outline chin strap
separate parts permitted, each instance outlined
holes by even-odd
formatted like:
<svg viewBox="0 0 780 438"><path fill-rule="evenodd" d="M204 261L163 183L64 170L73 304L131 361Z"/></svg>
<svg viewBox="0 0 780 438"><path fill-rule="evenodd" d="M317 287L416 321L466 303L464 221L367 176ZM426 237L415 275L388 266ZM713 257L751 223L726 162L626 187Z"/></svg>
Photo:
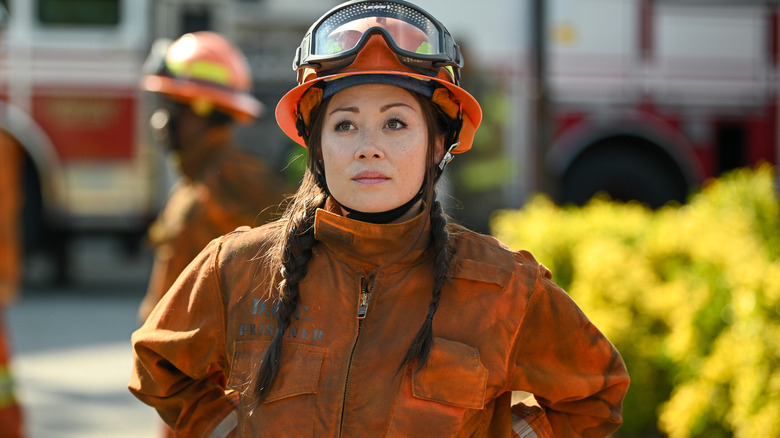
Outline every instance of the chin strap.
<svg viewBox="0 0 780 438"><path fill-rule="evenodd" d="M370 213L358 211L347 207L339 203L341 207L348 211L347 218L375 224L387 224L399 218L409 211L414 205L418 201L422 198L423 192L422 187L415 196L406 203L394 209L382 212ZM423 182L423 188L425 185Z"/></svg>

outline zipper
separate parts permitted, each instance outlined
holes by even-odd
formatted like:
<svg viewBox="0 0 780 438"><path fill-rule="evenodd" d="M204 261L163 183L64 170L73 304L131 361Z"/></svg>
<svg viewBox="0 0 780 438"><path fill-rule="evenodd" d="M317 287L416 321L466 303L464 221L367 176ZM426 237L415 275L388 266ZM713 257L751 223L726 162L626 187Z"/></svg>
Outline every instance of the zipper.
<svg viewBox="0 0 780 438"><path fill-rule="evenodd" d="M360 320L364 319L366 316L371 295L371 289L369 286L370 279L366 279L365 277L361 277L360 282L360 296L358 308L357 313L357 318Z"/></svg>
<svg viewBox="0 0 780 438"><path fill-rule="evenodd" d="M359 283L359 291L360 295L358 303L357 315L358 323L357 332L349 358L346 378L343 395L341 416L339 430L339 437L341 437L346 405L347 390L349 385L349 377L351 372L351 368L362 326L363 320L366 316L371 296L372 290L373 277L366 278L365 276L361 276Z"/></svg>

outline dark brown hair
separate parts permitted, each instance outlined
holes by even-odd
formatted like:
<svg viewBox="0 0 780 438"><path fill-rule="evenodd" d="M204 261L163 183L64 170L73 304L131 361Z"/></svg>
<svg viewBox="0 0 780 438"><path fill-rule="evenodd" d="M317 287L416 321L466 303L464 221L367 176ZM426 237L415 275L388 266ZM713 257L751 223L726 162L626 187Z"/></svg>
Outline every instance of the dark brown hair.
<svg viewBox="0 0 780 438"><path fill-rule="evenodd" d="M267 395L279 370L282 353L282 341L299 301L299 284L306 274L313 247L318 243L314 237L314 222L316 210L324 206L328 194L324 174L319 162L324 115L329 99L325 99L312 113L312 120L307 139L308 155L307 167L300 187L288 205L281 219L274 224L277 229L272 235L277 236L271 248L263 256L263 265L272 279L268 298L275 298L274 308L277 321L277 330L262 359L255 386L258 406ZM440 173L436 162L437 142L443 135L445 142L445 150L453 136L451 120L429 99L410 91L422 107L428 134L428 151L426 157L426 171L422 198L425 211L430 215L432 240L435 253L434 270L434 284L427 316L399 366L399 370L408 364L416 362L417 370L426 365L433 338L432 319L438 307L443 285L448 279L452 252L450 244L450 227L440 204L436 199L435 185Z"/></svg>

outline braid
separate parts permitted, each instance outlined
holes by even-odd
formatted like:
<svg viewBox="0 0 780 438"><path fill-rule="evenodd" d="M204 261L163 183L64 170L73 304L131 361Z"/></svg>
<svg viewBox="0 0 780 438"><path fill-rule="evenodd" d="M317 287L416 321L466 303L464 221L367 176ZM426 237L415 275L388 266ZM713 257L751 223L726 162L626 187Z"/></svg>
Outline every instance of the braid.
<svg viewBox="0 0 780 438"><path fill-rule="evenodd" d="M319 134L322 129L322 111L317 111L312 116L311 132L316 134L312 136L306 135L306 128L302 120L298 121L297 127L309 146L307 164L301 185L288 206L278 228L278 233L273 244L273 248L265 253L265 261L271 276L282 276L277 288L273 287L274 281L269 281L269 298L278 291L279 295L274 306L274 312L277 322L277 328L270 344L263 355L255 384L256 406L260 405L267 396L280 368L283 338L299 302L299 284L306 275L309 261L313 254L312 248L317 244L314 234L314 225L317 209L323 207L327 198L327 187L322 166L315 151L319 150Z"/></svg>
<svg viewBox="0 0 780 438"><path fill-rule="evenodd" d="M434 282L432 296L428 309L428 313L425 321L415 337L399 367L399 371L407 364L417 361L416 370L423 368L427 362L433 339L432 323L433 317L438 308L444 282L448 280L450 264L452 257L452 250L450 246L450 237L447 228L447 220L442 210L441 203L437 200L433 204L430 212L431 222L431 232L435 251L434 268Z"/></svg>
<svg viewBox="0 0 780 438"><path fill-rule="evenodd" d="M426 185L424 199L426 204L430 205L431 236L435 253L434 262L434 281L431 300L429 304L427 316L412 342L397 371L401 371L403 367L416 361L416 370L420 370L426 365L433 342L433 318L438 308L444 283L449 280L449 273L453 252L450 240L450 234L448 222L441 205L437 198L435 184L441 175L441 171L434 161L434 155L436 138L443 135L448 144L457 140L457 133L453 131L453 121L443 113L441 109L426 98L413 93L422 107L426 121L430 145L427 158Z"/></svg>
<svg viewBox="0 0 780 438"><path fill-rule="evenodd" d="M286 232L285 245L281 251L281 266L279 270L282 279L279 284L279 296L274 306L274 312L277 322L277 328L273 338L262 358L255 388L258 406L265 399L279 370L282 353L282 342L284 334L290 323L299 301L299 284L306 274L309 261L313 253L312 249L316 243L314 235L314 222L316 209L320 207L325 199L315 197L315 202L306 203L299 214L292 218Z"/></svg>

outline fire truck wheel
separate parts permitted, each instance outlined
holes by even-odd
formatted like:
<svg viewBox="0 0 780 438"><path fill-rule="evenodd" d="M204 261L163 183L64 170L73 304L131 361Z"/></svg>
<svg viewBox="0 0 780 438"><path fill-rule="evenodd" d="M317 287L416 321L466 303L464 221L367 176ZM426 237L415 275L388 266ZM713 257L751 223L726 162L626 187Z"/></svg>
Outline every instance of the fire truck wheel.
<svg viewBox="0 0 780 438"><path fill-rule="evenodd" d="M37 250L44 244L43 233L44 226L43 217L43 205L40 185L37 172L33 163L26 155L22 171L23 198L22 211L23 253L28 254Z"/></svg>
<svg viewBox="0 0 780 438"><path fill-rule="evenodd" d="M647 205L652 208L658 208L671 201L685 202L689 189L682 173L672 159L652 145L637 141L616 140L603 143L585 151L575 159L563 177L561 189L561 203L568 204L583 205L596 194L602 192L608 194L612 199L626 202L633 200Z"/></svg>
<svg viewBox="0 0 780 438"><path fill-rule="evenodd" d="M67 242L66 236L52 230L45 219L41 186L38 171L29 156L25 156L22 172L23 200L21 216L23 244L22 248L23 256L28 260L33 258L42 253L54 267L53 277L49 280L54 284L64 286L70 282L70 272L66 250Z"/></svg>

